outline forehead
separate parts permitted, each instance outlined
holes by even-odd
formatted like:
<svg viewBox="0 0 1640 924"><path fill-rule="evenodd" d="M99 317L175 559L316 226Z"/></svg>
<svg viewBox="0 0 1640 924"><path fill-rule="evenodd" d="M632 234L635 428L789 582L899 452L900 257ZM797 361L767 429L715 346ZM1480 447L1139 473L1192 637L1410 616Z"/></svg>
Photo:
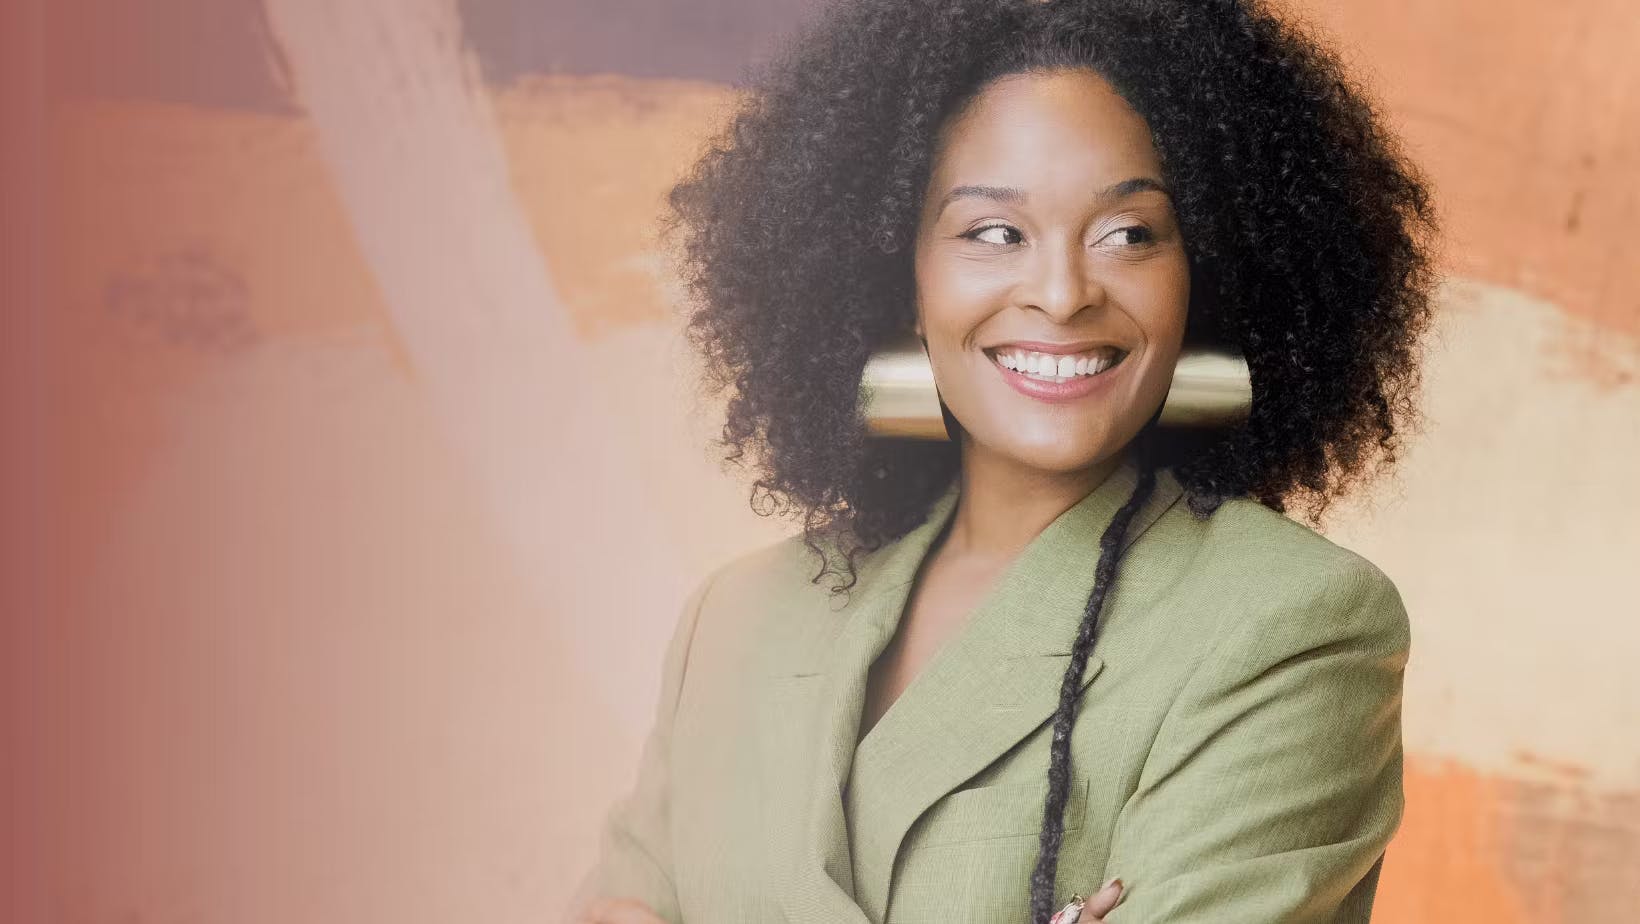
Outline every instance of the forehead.
<svg viewBox="0 0 1640 924"><path fill-rule="evenodd" d="M991 82L941 130L931 181L935 187L977 182L1004 184L1026 189L1102 185L1136 175L1160 175L1160 165L1147 122L1102 78L1091 70L1079 69L1012 75Z"/></svg>

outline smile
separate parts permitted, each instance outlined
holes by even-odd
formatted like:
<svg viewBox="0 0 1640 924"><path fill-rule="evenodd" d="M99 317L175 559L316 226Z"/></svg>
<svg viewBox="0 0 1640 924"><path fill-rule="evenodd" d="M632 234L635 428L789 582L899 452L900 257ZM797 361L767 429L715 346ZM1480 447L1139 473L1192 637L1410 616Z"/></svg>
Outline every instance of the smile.
<svg viewBox="0 0 1640 924"><path fill-rule="evenodd" d="M1060 402L1082 398L1104 390L1121 366L1128 353L1112 345L1081 353L1057 354L1005 347L985 351L1006 382L1017 391L1029 397L1051 402Z"/></svg>
<svg viewBox="0 0 1640 924"><path fill-rule="evenodd" d="M991 351L992 360L1004 368L1047 381L1062 381L1075 376L1096 375L1118 364L1127 353L1116 347L1108 346L1081 353L1059 354L1004 347Z"/></svg>

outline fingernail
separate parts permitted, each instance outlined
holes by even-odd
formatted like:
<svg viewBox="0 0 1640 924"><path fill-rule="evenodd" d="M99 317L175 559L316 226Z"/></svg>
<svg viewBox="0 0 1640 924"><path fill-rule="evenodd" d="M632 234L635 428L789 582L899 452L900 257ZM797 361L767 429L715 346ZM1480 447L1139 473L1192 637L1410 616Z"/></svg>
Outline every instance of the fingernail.
<svg viewBox="0 0 1640 924"><path fill-rule="evenodd" d="M1109 888L1112 884L1116 884L1120 889L1121 881L1118 877L1113 877L1102 885L1100 891L1102 892Z"/></svg>

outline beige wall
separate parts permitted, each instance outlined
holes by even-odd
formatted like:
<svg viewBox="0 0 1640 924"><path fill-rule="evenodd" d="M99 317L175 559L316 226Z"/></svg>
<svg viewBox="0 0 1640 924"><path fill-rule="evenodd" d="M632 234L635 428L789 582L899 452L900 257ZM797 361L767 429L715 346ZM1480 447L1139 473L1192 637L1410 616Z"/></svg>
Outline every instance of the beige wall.
<svg viewBox="0 0 1640 924"><path fill-rule="evenodd" d="M66 94L49 111L49 310L42 314L46 424L30 430L51 465L42 531L49 607L31 610L40 651L25 654L54 711L43 762L59 811L49 920L550 921L588 858L597 814L628 781L656 687L659 650L688 584L723 558L791 530L756 518L705 449L714 410L690 396L671 283L650 235L659 197L731 98L725 84L612 74L484 82L454 8L439 2L268 0L265 27L284 110ZM1386 864L1379 918L1389 922L1629 921L1640 904L1640 632L1629 585L1640 550L1640 399L1639 94L1640 20L1624 1L1353 0L1300 6L1338 34L1380 89L1413 154L1432 169L1452 233L1428 390L1431 424L1396 481L1329 530L1382 565L1403 590L1416 626L1406 708L1410 812Z"/></svg>

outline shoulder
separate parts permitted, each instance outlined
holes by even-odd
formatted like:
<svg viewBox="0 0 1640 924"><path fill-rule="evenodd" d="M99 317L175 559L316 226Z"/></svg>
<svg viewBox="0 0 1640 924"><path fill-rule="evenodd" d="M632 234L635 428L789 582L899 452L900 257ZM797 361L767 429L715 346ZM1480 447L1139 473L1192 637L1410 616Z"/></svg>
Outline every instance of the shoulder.
<svg viewBox="0 0 1640 924"><path fill-rule="evenodd" d="M1354 575L1364 580L1389 581L1387 575L1367 558L1337 543L1310 527L1247 497L1226 499L1206 520L1200 520L1202 552L1212 554L1217 561L1259 569L1263 577L1305 573Z"/></svg>
<svg viewBox="0 0 1640 924"><path fill-rule="evenodd" d="M740 553L722 562L710 571L702 586L708 606L712 609L734 609L742 605L764 605L785 600L796 601L806 596L825 597L827 583L812 580L819 571L820 560L800 536L790 536Z"/></svg>
<svg viewBox="0 0 1640 924"><path fill-rule="evenodd" d="M1221 640L1237 635L1275 645L1370 637L1388 647L1405 649L1410 633L1407 613L1395 582L1372 561L1309 527L1248 497L1227 499L1207 518L1199 518L1181 501L1169 513L1170 529L1183 558L1178 590L1214 613L1215 633Z"/></svg>
<svg viewBox="0 0 1640 924"><path fill-rule="evenodd" d="M751 548L722 561L696 584L695 648L725 651L730 658L751 658L753 651L761 651L764 658L780 658L780 651L821 641L816 635L832 629L840 605L829 592L833 578L814 580L820 569L820 560L799 534Z"/></svg>

